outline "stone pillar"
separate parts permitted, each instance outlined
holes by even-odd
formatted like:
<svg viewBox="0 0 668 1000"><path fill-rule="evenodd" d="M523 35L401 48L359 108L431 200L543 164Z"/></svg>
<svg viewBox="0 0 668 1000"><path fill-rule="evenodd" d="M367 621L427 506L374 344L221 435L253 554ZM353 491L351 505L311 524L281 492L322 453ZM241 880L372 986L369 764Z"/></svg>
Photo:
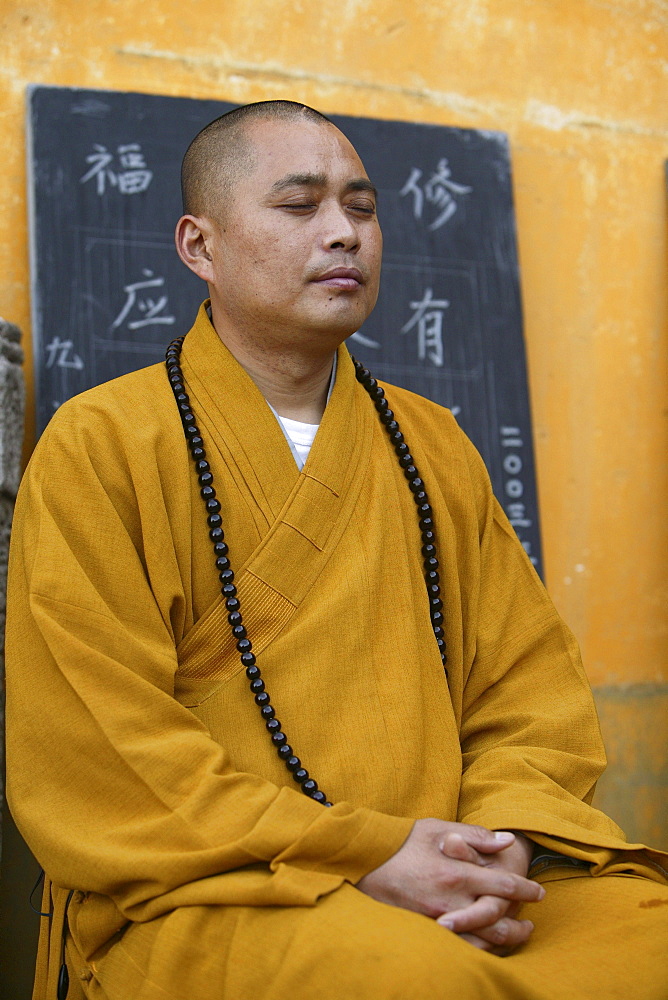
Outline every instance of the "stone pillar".
<svg viewBox="0 0 668 1000"><path fill-rule="evenodd" d="M0 317L0 679L2 683L0 698L0 733L4 734L4 635L6 599L6 581L9 539L13 509L21 472L21 459L24 424L25 391L22 367L23 353L20 343L21 335L19 328ZM4 759L4 735L1 738L0 756ZM0 828L0 850L2 844Z"/></svg>

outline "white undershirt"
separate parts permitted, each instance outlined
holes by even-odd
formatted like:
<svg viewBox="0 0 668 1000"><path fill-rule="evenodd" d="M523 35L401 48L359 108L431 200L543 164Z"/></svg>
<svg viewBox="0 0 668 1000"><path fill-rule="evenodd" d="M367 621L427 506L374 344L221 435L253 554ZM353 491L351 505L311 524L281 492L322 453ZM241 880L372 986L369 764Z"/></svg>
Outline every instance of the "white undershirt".
<svg viewBox="0 0 668 1000"><path fill-rule="evenodd" d="M292 450L300 470L305 463L319 427L319 424L311 424L278 415L279 420L289 441L293 446Z"/></svg>
<svg viewBox="0 0 668 1000"><path fill-rule="evenodd" d="M303 468L320 425L307 423L279 415L273 406L267 401L270 408L279 422L299 470ZM336 377L338 357L335 353L327 397L328 403L332 393Z"/></svg>

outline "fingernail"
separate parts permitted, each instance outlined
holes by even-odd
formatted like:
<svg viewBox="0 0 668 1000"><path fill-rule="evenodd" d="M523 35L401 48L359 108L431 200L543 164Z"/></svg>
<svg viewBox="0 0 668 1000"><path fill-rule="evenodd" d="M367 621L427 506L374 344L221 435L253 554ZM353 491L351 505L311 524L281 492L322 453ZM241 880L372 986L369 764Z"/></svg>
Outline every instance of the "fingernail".
<svg viewBox="0 0 668 1000"><path fill-rule="evenodd" d="M539 897L539 900L542 900L546 894L546 892L545 888L541 886L540 889L541 889Z"/></svg>
<svg viewBox="0 0 668 1000"><path fill-rule="evenodd" d="M454 927L454 922L450 920L446 919L438 918L437 922L442 926L452 931Z"/></svg>
<svg viewBox="0 0 668 1000"><path fill-rule="evenodd" d="M505 843L511 843L515 838L514 834L510 832L501 831L497 831L494 835L496 840Z"/></svg>

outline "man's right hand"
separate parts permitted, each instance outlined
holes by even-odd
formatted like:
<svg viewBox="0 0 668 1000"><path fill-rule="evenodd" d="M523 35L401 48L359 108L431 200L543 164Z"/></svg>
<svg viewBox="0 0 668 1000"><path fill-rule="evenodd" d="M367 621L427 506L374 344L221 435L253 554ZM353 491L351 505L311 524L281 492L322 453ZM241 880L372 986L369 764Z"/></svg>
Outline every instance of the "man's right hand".
<svg viewBox="0 0 668 1000"><path fill-rule="evenodd" d="M498 834L480 827L431 819L417 820L408 838L398 852L382 865L365 876L357 884L357 888L380 901L430 916L457 933L465 933L468 939L489 950L505 953L527 940L533 928L529 921L516 920L511 916L522 902L533 902L542 899L545 891L540 885L514 872L489 866L497 855L515 842L512 834ZM476 914L473 927L470 914ZM453 912L452 922L446 915Z"/></svg>

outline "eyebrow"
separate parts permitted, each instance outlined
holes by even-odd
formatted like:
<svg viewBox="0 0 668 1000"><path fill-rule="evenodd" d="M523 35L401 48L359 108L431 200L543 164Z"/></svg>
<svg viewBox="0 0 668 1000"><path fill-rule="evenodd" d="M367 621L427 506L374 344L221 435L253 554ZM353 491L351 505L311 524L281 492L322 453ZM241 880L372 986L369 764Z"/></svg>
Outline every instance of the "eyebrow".
<svg viewBox="0 0 668 1000"><path fill-rule="evenodd" d="M327 183L327 178L325 174L319 173L296 173L287 175L274 183L271 188L272 192L279 192L293 186L310 187L324 187ZM378 196L377 188L366 178L359 178L351 181L345 185L345 191L366 191L372 193L376 199Z"/></svg>

